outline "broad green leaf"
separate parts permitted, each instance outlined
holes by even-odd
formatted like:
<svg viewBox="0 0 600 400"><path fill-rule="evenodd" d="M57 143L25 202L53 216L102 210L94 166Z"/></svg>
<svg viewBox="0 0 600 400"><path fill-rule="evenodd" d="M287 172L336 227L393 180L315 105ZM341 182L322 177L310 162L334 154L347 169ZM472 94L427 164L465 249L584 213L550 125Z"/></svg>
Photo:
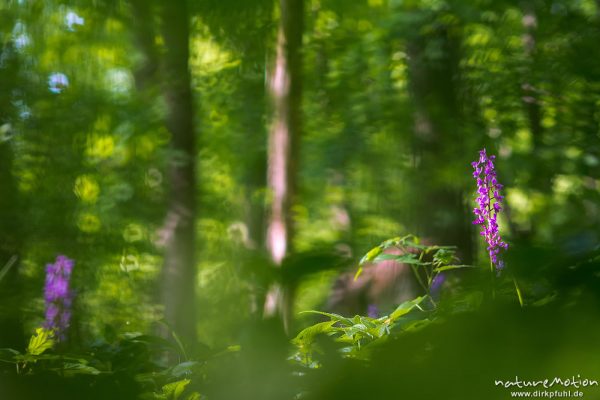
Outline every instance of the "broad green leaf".
<svg viewBox="0 0 600 400"><path fill-rule="evenodd" d="M180 377L187 374L191 374L193 369L197 364L198 366L198 362L194 361L189 361L178 364L171 369L171 375L175 376L176 377Z"/></svg>
<svg viewBox="0 0 600 400"><path fill-rule="evenodd" d="M390 321L393 322L399 318L407 314L420 304L427 296L421 296L409 301L407 301L398 306L394 312L389 316Z"/></svg>
<svg viewBox="0 0 600 400"><path fill-rule="evenodd" d="M27 353L31 355L40 355L45 351L53 347L54 343L53 335L54 336L52 331L42 328L37 328L35 334L31 338L27 349Z"/></svg>
<svg viewBox="0 0 600 400"><path fill-rule="evenodd" d="M332 332L331 327L338 321L332 320L318 323L314 325L308 327L301 331L292 341L298 345L302 345L311 343L316 336L320 334L324 334Z"/></svg>
<svg viewBox="0 0 600 400"><path fill-rule="evenodd" d="M186 386L192 381L188 379L184 379L178 381L167 384L162 387L163 394L170 400L178 400L185 390Z"/></svg>

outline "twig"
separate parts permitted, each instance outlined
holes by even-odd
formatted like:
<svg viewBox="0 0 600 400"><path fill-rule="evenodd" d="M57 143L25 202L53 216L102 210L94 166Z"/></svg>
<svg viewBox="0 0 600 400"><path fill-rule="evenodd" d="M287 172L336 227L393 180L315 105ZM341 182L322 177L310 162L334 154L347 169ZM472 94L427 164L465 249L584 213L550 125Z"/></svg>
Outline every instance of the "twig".
<svg viewBox="0 0 600 400"><path fill-rule="evenodd" d="M18 259L18 256L14 254L0 271L0 282L6 274L7 274L11 267L15 264Z"/></svg>

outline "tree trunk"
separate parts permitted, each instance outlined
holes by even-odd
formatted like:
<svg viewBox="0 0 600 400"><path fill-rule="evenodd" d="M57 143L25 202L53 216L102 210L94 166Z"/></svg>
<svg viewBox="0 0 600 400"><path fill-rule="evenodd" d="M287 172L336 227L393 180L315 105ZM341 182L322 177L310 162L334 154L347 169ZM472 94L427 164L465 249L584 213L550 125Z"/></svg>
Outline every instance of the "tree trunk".
<svg viewBox="0 0 600 400"><path fill-rule="evenodd" d="M155 80L159 65L157 48L154 43L155 31L153 24L153 20L152 5L155 3L151 0L131 0L134 34L135 43L141 54L142 59L137 66L134 72L134 77L137 90L142 93L150 87Z"/></svg>
<svg viewBox="0 0 600 400"><path fill-rule="evenodd" d="M171 135L171 151L168 163L168 186L167 213L163 238L166 246L162 285L162 297L165 309L165 319L182 339L189 344L195 343L196 335L195 287L196 279L195 238L196 193L195 181L195 139L190 71L188 67L190 24L186 0L171 0L162 4L162 22L163 34L166 51L164 63L164 94L167 106L166 126Z"/></svg>
<svg viewBox="0 0 600 400"><path fill-rule="evenodd" d="M535 35L537 28L537 16L533 4L527 2L523 7L523 13L522 24L524 29L524 33L522 37L525 55L525 65L523 82L521 86L522 90L522 100L526 112L533 143L533 150L534 154L538 154L537 152L540 148L542 141L541 109L538 97L538 90L535 86L533 77L535 66L536 39Z"/></svg>
<svg viewBox="0 0 600 400"><path fill-rule="evenodd" d="M549 189L547 182L551 182L547 174L549 172L540 157L542 144L543 129L541 123L542 113L539 96L539 90L536 86L536 81L535 77L536 69L536 33L538 22L537 16L533 2L529 1L524 1L521 6L523 14L522 20L523 32L522 39L524 55L523 70L521 80L521 99L525 115L527 119L532 140L532 146L530 162L533 164L530 167L531 174L529 187L534 189L547 190ZM521 240L530 240L535 235L537 222L532 219L527 230L522 230L518 229L514 232L516 237ZM510 207L506 210L510 213Z"/></svg>
<svg viewBox="0 0 600 400"><path fill-rule="evenodd" d="M468 205L465 201L464 188L455 182L439 181L439 169L447 168L458 161L469 165L466 160L456 160L456 154L464 154L465 116L461 113L457 85L459 62L459 39L456 32L452 32L452 27L441 26L434 32L413 37L407 44L410 91L414 106L414 141L413 150L415 161L414 182L413 187L417 188L412 205L414 211L412 224L417 233L440 245L457 245L463 263L470 263L473 255L472 226L470 219ZM431 43L441 43L442 55L433 59L426 51Z"/></svg>
<svg viewBox="0 0 600 400"><path fill-rule="evenodd" d="M267 157L264 140L265 129L263 120L265 100L264 78L252 75L245 79L242 85L242 95L245 103L243 116L244 134L243 144L246 151L246 166L244 170L243 179L245 187L245 219L248 229L248 247L255 249L264 249L265 241L265 210L263 196L258 195L266 186Z"/></svg>
<svg viewBox="0 0 600 400"><path fill-rule="evenodd" d="M277 46L273 69L270 74L268 85L272 99L273 115L269 135L267 183L271 195L267 230L266 245L273 263L279 266L287 255L292 251L293 225L291 210L296 192L298 149L301 127L301 74L302 64L301 51L304 7L303 0L280 0L280 19L277 40ZM285 328L289 328L289 313L292 301L290 293L283 293L281 288L272 288L268 294L265 304L265 314L270 317L279 311L283 317Z"/></svg>
<svg viewBox="0 0 600 400"><path fill-rule="evenodd" d="M13 156L10 142L0 142L0 190L2 194L0 201L0 328L0 346L20 349L25 344L22 320L20 314L20 309L22 301L22 281L19 271L20 264L19 255L22 237L20 225L18 219L22 213L17 210L18 205L16 185L12 172L12 166Z"/></svg>
<svg viewBox="0 0 600 400"><path fill-rule="evenodd" d="M18 84L17 78L19 69L18 55L11 42L0 43L0 59L4 60L0 68L0 85L7 95L0 97L0 194L0 258L0 347L22 348L25 343L24 331L20 313L22 300L22 281L19 271L20 264L19 255L24 238L20 216L24 214L20 208L19 195L15 178L13 174L13 161L14 155L12 146L13 142L10 138L12 134L11 120L15 113L14 107L11 103L12 98L9 94Z"/></svg>
<svg viewBox="0 0 600 400"><path fill-rule="evenodd" d="M264 137L266 132L263 120L266 94L263 74L252 73L251 67L245 67L249 70L241 85L241 98L244 104L243 112L241 116L244 128L242 145L245 150L242 178L244 185L244 219L247 231L243 240L244 245L250 251L264 255L265 243L265 213L264 192L266 185L267 155ZM252 317L261 318L265 298L264 287L260 279L261 273L253 268L253 257L247 257L246 253L242 253L240 262L249 264L252 274L249 284L250 290L250 302L249 306ZM264 54L261 62L264 64Z"/></svg>

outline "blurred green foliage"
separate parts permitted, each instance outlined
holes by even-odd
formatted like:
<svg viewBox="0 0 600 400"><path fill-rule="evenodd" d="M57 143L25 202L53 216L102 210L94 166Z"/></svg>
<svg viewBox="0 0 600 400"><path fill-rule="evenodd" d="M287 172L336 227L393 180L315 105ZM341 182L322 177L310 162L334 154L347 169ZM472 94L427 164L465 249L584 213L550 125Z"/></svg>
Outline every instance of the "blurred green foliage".
<svg viewBox="0 0 600 400"><path fill-rule="evenodd" d="M269 104L264 78L273 54L278 15L275 3L267 0L189 2L191 17L190 60L197 126L197 282L198 338L205 346L173 366L164 352L184 359L178 349L154 336L163 317L158 291L163 258L161 231L165 223L167 160L178 157L169 149L160 68L144 90L139 89L140 66L147 55L136 40L138 22L131 1L63 1L5 0L0 5L0 346L15 349L1 354L12 374L16 364L26 375L0 375L0 393L28 393L32 386L49 385L49 394L135 397L139 392L156 399L237 398L382 398L404 392L410 398L469 398L462 388L501 399L508 393L494 390L492 379L522 374L598 374L597 366L585 350L597 346L598 250L600 231L600 63L600 8L594 0L541 0L511 1L425 0L307 0L303 41L303 131L298 171L300 188L294 211L296 251L277 272L265 254L258 210L270 199L265 184ZM324 309L333 283L344 270L354 274L362 253L370 263L389 258L427 269L427 288L438 271L450 273L435 309L436 323L425 325L418 305L432 302L429 293L398 308L416 329L403 329L396 319L329 315L329 322L295 315L292 346L276 321L261 321L262 299L274 280L295 289L295 311ZM526 308L519 309L510 278L497 280L498 305L484 302L491 285L475 267L449 271L455 264L486 265L485 247L471 225L474 187L469 164L482 146L497 155L497 171L506 193L506 213L501 216L500 229L510 245L505 264L522 287ZM69 344L49 355L40 330L37 344L21 355L28 337L42 325L44 266L60 252L76 260L72 284L76 294ZM375 244L410 231L427 239L432 261L415 258L412 254L387 255ZM341 357L339 344L326 334L363 346L363 339L390 338L368 356ZM72 387L61 389L49 373L75 376ZM158 25L158 2L150 1L147 23ZM149 37L162 56L165 47L158 29ZM454 245L461 263L440 251ZM310 346L319 348L318 361L307 357ZM405 335L389 336L395 322ZM370 358L370 369L356 360Z"/></svg>

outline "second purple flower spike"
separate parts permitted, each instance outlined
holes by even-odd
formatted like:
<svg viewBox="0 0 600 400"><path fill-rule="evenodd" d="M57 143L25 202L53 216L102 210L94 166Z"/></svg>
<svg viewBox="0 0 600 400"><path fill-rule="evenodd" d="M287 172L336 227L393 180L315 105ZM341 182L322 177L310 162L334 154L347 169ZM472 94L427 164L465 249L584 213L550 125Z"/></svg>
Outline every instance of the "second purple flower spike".
<svg viewBox="0 0 600 400"><path fill-rule="evenodd" d="M46 267L46 278L44 292L46 309L45 322L45 327L54 331L58 340L61 341L66 338L66 331L70 324L72 296L69 286L70 279L72 271L74 265L74 261L63 255L58 255L54 264L48 264Z"/></svg>

